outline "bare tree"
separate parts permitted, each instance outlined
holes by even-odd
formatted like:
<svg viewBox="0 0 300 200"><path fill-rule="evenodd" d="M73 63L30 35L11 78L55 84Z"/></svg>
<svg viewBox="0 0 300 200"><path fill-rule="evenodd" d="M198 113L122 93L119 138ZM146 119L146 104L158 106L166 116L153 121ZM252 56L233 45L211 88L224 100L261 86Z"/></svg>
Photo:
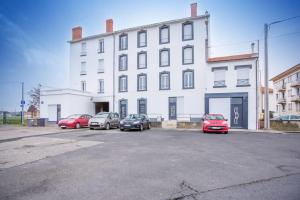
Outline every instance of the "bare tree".
<svg viewBox="0 0 300 200"><path fill-rule="evenodd" d="M35 87L28 92L28 94L30 97L29 103L27 104L31 107L34 106L38 111L40 107L40 94L41 84L37 84L39 85L36 87Z"/></svg>

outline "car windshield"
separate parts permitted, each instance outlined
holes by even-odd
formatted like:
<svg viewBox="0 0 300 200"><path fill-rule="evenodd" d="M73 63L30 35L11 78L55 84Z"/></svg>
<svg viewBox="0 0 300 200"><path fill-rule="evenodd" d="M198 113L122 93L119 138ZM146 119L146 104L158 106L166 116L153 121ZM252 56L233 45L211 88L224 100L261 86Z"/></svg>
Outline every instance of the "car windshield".
<svg viewBox="0 0 300 200"><path fill-rule="evenodd" d="M107 118L109 114L110 113L100 113L94 116L96 118Z"/></svg>
<svg viewBox="0 0 300 200"><path fill-rule="evenodd" d="M67 117L65 118L67 119L75 119L80 117L82 115L78 114L73 114L75 115L71 115Z"/></svg>
<svg viewBox="0 0 300 200"><path fill-rule="evenodd" d="M132 114L128 115L125 119L131 119L129 120L136 119L141 119L141 116L136 114Z"/></svg>
<svg viewBox="0 0 300 200"><path fill-rule="evenodd" d="M207 117L206 115L206 120L224 120L224 117L221 115L208 115Z"/></svg>

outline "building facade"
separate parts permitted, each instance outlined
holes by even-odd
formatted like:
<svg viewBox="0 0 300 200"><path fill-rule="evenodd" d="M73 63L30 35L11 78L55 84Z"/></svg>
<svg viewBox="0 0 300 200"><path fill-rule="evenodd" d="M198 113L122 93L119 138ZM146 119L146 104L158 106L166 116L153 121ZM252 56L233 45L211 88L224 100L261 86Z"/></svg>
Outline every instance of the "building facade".
<svg viewBox="0 0 300 200"><path fill-rule="evenodd" d="M70 89L60 90L43 90L41 96L41 117L54 121L61 117L76 113L86 113L93 114L103 111L110 111L119 112L122 119L130 113L146 113L152 118L167 120L199 120L206 113L223 113L229 120L232 127L237 128L246 128L257 129L257 112L248 112L248 110L257 110L257 55L253 53L233 56L210 58L208 47L210 42L209 31L209 13L197 16L197 4L192 4L190 17L115 31L113 31L113 23L111 19L106 21L106 33L82 38L82 27L73 28L70 44Z"/></svg>
<svg viewBox="0 0 300 200"><path fill-rule="evenodd" d="M273 81L275 97L276 101L276 111L277 115L281 116L282 115L300 115L300 64L298 64L287 70L272 78L271 81Z"/></svg>

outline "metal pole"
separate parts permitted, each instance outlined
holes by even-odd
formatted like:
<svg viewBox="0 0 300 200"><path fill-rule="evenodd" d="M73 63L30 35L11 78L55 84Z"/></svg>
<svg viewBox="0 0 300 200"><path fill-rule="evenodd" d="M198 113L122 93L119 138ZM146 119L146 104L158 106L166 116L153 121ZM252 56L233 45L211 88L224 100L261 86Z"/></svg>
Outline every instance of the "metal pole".
<svg viewBox="0 0 300 200"><path fill-rule="evenodd" d="M268 80L269 82L268 73L268 32L269 26L270 25L266 24L264 26L264 32L265 38L264 36L265 42L265 47L264 51L265 59L265 63L264 80L265 84L264 99L265 100L264 105L264 127L265 129L269 129L270 128L269 113L269 87Z"/></svg>
<svg viewBox="0 0 300 200"><path fill-rule="evenodd" d="M22 95L21 106L22 110L21 115L21 124L24 125L24 104L22 103L24 100L24 82L20 83L22 84Z"/></svg>

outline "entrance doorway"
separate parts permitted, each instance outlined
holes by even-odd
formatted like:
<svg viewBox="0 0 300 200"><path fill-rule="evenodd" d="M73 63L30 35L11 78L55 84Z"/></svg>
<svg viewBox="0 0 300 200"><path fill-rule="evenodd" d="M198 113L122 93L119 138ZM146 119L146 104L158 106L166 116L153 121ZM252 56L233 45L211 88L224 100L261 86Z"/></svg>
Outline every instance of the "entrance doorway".
<svg viewBox="0 0 300 200"><path fill-rule="evenodd" d="M99 113L100 112L109 112L109 102L95 102L95 114Z"/></svg>

